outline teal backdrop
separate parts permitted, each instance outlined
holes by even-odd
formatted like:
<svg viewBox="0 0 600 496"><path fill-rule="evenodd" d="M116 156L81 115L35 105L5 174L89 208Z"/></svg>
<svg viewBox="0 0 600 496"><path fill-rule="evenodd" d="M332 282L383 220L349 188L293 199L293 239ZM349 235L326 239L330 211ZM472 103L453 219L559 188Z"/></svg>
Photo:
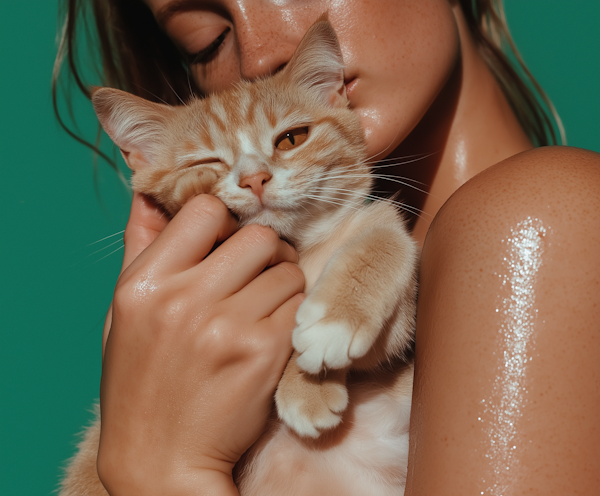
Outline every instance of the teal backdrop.
<svg viewBox="0 0 600 496"><path fill-rule="evenodd" d="M56 46L57 0L0 0L0 178L2 215L0 291L0 496L48 495L55 491L63 462L73 454L78 431L91 419L90 409L99 392L101 325L119 269L122 250L121 232L127 220L129 194L113 171L100 162L95 174L91 152L67 136L53 119L50 83ZM515 39L527 64L552 99L564 121L570 145L600 151L600 1L582 0L572 3L556 0L505 0L507 16ZM87 100L78 97L74 111L83 133L91 139L95 138L96 122Z"/></svg>

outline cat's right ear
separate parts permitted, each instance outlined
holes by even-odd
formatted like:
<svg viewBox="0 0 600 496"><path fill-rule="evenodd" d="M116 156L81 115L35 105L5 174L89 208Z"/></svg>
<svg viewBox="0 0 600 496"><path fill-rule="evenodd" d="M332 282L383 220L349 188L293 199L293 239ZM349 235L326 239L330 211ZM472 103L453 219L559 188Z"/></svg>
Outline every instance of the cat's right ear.
<svg viewBox="0 0 600 496"><path fill-rule="evenodd" d="M118 89L93 87L91 92L93 105L98 118L102 126L111 139L119 148L128 167L135 171L153 165L155 161L164 136L167 123L174 110L169 106L148 101Z"/></svg>

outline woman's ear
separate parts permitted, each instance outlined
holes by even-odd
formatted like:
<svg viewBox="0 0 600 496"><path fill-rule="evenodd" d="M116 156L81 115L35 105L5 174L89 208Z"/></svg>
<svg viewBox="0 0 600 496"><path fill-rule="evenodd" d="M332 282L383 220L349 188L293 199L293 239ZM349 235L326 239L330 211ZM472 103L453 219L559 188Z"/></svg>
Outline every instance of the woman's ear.
<svg viewBox="0 0 600 496"><path fill-rule="evenodd" d="M97 88L92 88L92 102L98 118L102 126L111 139L119 148L129 168L135 171L153 165L157 157L157 152L164 136L167 124L174 110L169 106L148 101L123 91L111 88Z"/></svg>
<svg viewBox="0 0 600 496"><path fill-rule="evenodd" d="M341 51L337 37L333 28L323 15L321 18L311 26L301 41L292 58L285 68L284 73L293 83L317 91L323 103L332 107L344 107L348 105L344 81L344 64Z"/></svg>

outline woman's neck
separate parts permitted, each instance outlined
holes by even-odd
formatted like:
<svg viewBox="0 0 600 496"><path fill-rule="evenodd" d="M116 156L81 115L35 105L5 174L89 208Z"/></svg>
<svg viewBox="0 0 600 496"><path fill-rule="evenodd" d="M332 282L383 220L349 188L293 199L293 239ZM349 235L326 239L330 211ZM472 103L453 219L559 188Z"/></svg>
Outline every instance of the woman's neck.
<svg viewBox="0 0 600 496"><path fill-rule="evenodd" d="M384 170L386 174L392 174L409 179L408 183L427 193L403 185L398 199L421 211L420 217L413 215L409 216L415 238L422 245L431 222L445 201L464 183L483 170L511 156L531 148L532 144L518 122L507 100L491 72L477 51L460 10L455 9L461 40L461 57L447 83L416 128L390 156L400 159L417 154L432 154L426 158L401 166ZM374 189L395 192L393 185L379 179Z"/></svg>

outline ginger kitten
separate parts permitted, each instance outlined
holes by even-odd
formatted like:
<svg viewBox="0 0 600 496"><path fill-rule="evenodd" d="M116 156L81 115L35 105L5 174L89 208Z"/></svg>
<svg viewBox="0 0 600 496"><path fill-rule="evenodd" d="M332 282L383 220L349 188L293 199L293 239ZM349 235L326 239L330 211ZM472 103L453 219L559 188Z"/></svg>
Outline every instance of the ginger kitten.
<svg viewBox="0 0 600 496"><path fill-rule="evenodd" d="M286 68L274 76L253 82L242 82L228 91L177 108L150 102L118 90L103 87L93 93L93 103L103 128L122 151L129 166L134 170L133 188L156 199L172 216L193 196L205 192L219 197L243 225L255 223L269 226L296 247L305 276L307 297L298 310L293 337L294 350L275 393L276 412L266 431L236 466L236 481L242 495L393 495L403 494L408 452L408 426L412 388L412 366L407 360L412 344L415 310L417 249L395 208L387 202L365 203L372 185L361 127L357 116L349 109L344 87L343 62L336 36L328 21L320 20L309 29ZM79 452L72 461L62 487L62 496L106 494L94 470L100 425L99 420L88 430Z"/></svg>

